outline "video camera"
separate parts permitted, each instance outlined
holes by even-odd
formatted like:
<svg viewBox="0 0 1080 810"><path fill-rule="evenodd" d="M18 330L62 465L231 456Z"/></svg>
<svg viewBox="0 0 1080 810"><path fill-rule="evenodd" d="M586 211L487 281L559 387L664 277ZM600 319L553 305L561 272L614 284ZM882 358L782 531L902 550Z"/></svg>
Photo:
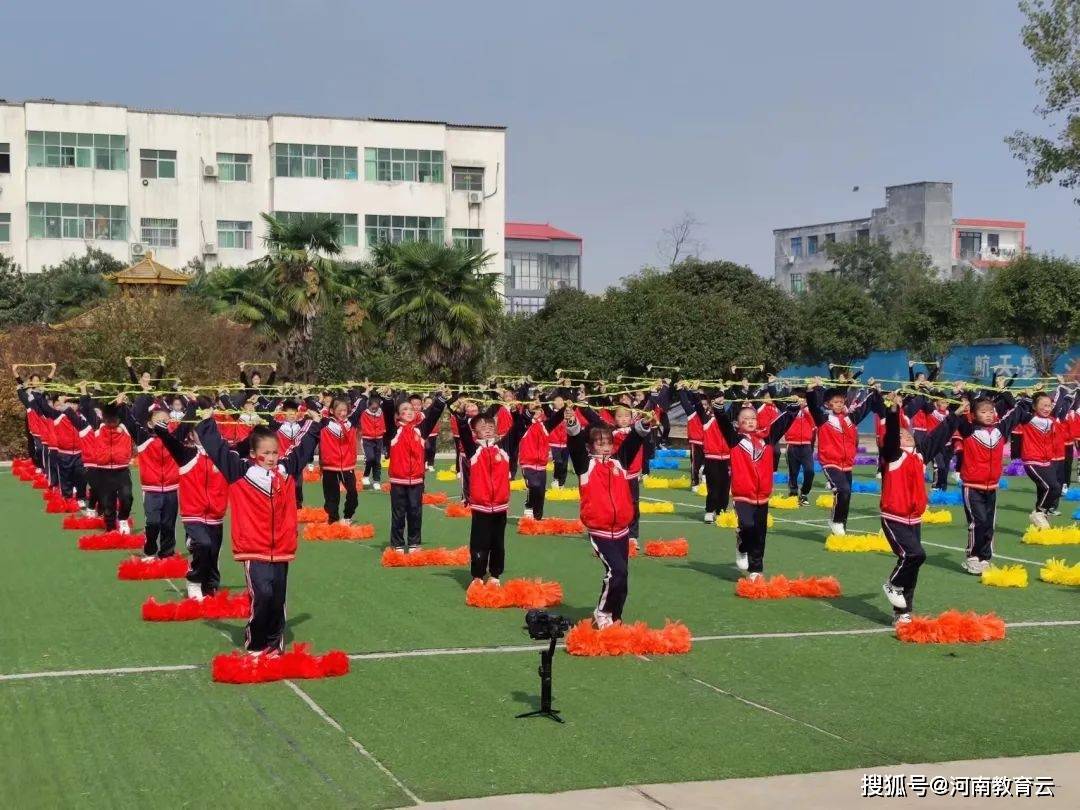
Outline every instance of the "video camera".
<svg viewBox="0 0 1080 810"><path fill-rule="evenodd" d="M552 640L560 638L570 629L570 621L561 615L551 614L544 610L538 609L532 609L527 612L525 617L526 627L530 637L534 640Z"/></svg>

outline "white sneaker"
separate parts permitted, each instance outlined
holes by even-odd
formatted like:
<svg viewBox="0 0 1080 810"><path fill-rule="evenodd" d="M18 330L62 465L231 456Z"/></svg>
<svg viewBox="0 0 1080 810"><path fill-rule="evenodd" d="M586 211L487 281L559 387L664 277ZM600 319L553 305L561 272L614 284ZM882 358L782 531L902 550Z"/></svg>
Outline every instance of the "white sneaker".
<svg viewBox="0 0 1080 810"><path fill-rule="evenodd" d="M204 597L201 585L198 583L187 582L187 597L198 601L202 601Z"/></svg>
<svg viewBox="0 0 1080 810"><path fill-rule="evenodd" d="M490 577L488 580L488 584L492 584L496 586L500 586L501 584L499 578L495 577Z"/></svg>
<svg viewBox="0 0 1080 810"><path fill-rule="evenodd" d="M907 608L907 601L902 589L896 587L886 582L883 586L883 590L887 599L893 607L903 610Z"/></svg>
<svg viewBox="0 0 1080 810"><path fill-rule="evenodd" d="M532 509L526 508L523 512L523 518L532 519L534 518L534 514Z"/></svg>
<svg viewBox="0 0 1080 810"><path fill-rule="evenodd" d="M745 553L737 551L735 561L737 568L742 571L748 571L748 555Z"/></svg>
<svg viewBox="0 0 1080 810"><path fill-rule="evenodd" d="M976 557L967 557L962 566L967 573L974 575L981 575L984 569L980 560Z"/></svg>
<svg viewBox="0 0 1080 810"><path fill-rule="evenodd" d="M370 477L366 476L365 475L362 479L362 485L366 487L371 485L371 481Z"/></svg>
<svg viewBox="0 0 1080 810"><path fill-rule="evenodd" d="M377 481L372 483L372 489L375 491L380 491L381 489L381 483Z"/></svg>
<svg viewBox="0 0 1080 810"><path fill-rule="evenodd" d="M120 535L131 535L131 530L129 521L125 520L120 520L117 525Z"/></svg>
<svg viewBox="0 0 1080 810"><path fill-rule="evenodd" d="M749 574L747 578L749 582L755 582L759 581L763 579L763 574L759 572L755 572Z"/></svg>
<svg viewBox="0 0 1080 810"><path fill-rule="evenodd" d="M984 572L989 570L991 566L991 560L983 560L979 562L980 568L980 573Z"/></svg>
<svg viewBox="0 0 1080 810"><path fill-rule="evenodd" d="M706 512L704 515L704 523L709 524L715 524L715 512Z"/></svg>
<svg viewBox="0 0 1080 810"><path fill-rule="evenodd" d="M97 517L97 511L92 508L88 507L83 510L83 516L90 518Z"/></svg>
<svg viewBox="0 0 1080 810"><path fill-rule="evenodd" d="M314 463L309 463L307 466L308 471L314 471Z"/></svg>
<svg viewBox="0 0 1080 810"><path fill-rule="evenodd" d="M911 623L912 619L911 614L907 612L896 615L893 622L894 627L901 624L907 624Z"/></svg>
<svg viewBox="0 0 1080 810"><path fill-rule="evenodd" d="M842 536L846 534L846 530L844 524L840 523L829 523L830 533L834 535L838 535Z"/></svg>
<svg viewBox="0 0 1080 810"><path fill-rule="evenodd" d="M81 499L77 500L77 505L80 509L85 511L87 504L85 500Z"/></svg>
<svg viewBox="0 0 1080 810"><path fill-rule="evenodd" d="M1033 525L1039 528L1049 528L1050 524L1046 514L1038 510L1034 510L1029 516Z"/></svg>
<svg viewBox="0 0 1080 810"><path fill-rule="evenodd" d="M638 540L635 538L629 538L629 545L636 551L640 551Z"/></svg>
<svg viewBox="0 0 1080 810"><path fill-rule="evenodd" d="M554 481L552 485L552 489L562 489L562 485L558 480Z"/></svg>
<svg viewBox="0 0 1080 810"><path fill-rule="evenodd" d="M954 482L958 484L962 484L962 480L961 475L959 471L954 471L953 476Z"/></svg>
<svg viewBox="0 0 1080 810"><path fill-rule="evenodd" d="M1069 490L1069 486L1068 484L1064 484L1061 491L1063 496L1068 494Z"/></svg>
<svg viewBox="0 0 1080 810"><path fill-rule="evenodd" d="M338 525L348 526L352 526L352 520L349 518L343 518L338 521Z"/></svg>
<svg viewBox="0 0 1080 810"><path fill-rule="evenodd" d="M478 585L483 586L484 582L482 578L473 578L471 585Z"/></svg>
<svg viewBox="0 0 1080 810"><path fill-rule="evenodd" d="M595 609L593 615L595 623L598 629L602 630L613 625L614 621L610 613L605 612Z"/></svg>
<svg viewBox="0 0 1080 810"><path fill-rule="evenodd" d="M144 555L140 557L142 563L148 563L153 561L157 559L157 557L150 555Z"/></svg>
<svg viewBox="0 0 1080 810"><path fill-rule="evenodd" d="M881 480L882 478L882 474L879 472L875 474L875 479L877 480Z"/></svg>

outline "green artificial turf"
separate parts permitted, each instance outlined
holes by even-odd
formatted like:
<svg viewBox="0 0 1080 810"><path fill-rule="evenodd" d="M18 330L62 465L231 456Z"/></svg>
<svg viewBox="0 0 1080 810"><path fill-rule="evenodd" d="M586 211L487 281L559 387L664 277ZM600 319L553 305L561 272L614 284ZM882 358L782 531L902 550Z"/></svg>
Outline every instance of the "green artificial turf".
<svg viewBox="0 0 1080 810"><path fill-rule="evenodd" d="M241 643L242 621L144 624L138 610L144 598L174 599L183 582L121 582L115 576L123 552L80 552L74 547L80 532L60 530L61 516L44 514L39 492L5 474L0 477L0 674L186 664L194 670L0 681L0 708L12 721L0 729L0 786L17 806L176 806L249 796L263 806L391 806L413 802L346 737L352 736L420 799L822 770L885 763L1054 752L1075 748L1075 724L1066 712L1080 655L1080 627L1013 628L1004 642L974 646L903 645L889 633L701 641L688 656L598 660L559 655L555 663L556 702L568 724L512 717L535 706L538 688L535 652L364 658L344 678L296 683L344 729L335 729L284 683L237 688L210 683L209 660ZM836 575L845 591L840 599L753 601L735 597L734 531L702 524L703 499L687 490L642 490L645 497L675 502L675 513L642 516L642 540L687 537L689 558L632 560L627 619L684 621L696 636L888 629L892 613L880 590L894 560L889 554L838 554L824 551L825 509L773 510L765 573ZM388 496L362 492L356 521L375 523L375 541L302 544L290 573L289 636L323 650L371 653L529 644L519 610L483 611L464 605L465 568L384 569L379 559L388 535ZM933 614L949 608L996 612L1009 621L1077 620L1079 590L1038 582L1038 565L1053 555L1075 564L1080 546L1032 547L1019 542L1033 498L1029 481L1015 477L1000 497L996 553L1026 561L1032 585L1024 590L988 588L960 570L966 534L961 507L949 507L954 524L923 527L928 559L920 576L916 611ZM519 537L510 521L507 575L557 579L565 589L561 612L575 620L591 615L602 571L583 537ZM466 545L469 521L424 508L425 545ZM849 531L877 532L877 496L856 494ZM239 588L243 580L225 545L221 565L225 585ZM548 502L547 516L576 517L576 502ZM318 484L307 485L309 506L322 502ZM511 515L521 514L522 493L514 493ZM429 490L457 490L430 477Z"/></svg>

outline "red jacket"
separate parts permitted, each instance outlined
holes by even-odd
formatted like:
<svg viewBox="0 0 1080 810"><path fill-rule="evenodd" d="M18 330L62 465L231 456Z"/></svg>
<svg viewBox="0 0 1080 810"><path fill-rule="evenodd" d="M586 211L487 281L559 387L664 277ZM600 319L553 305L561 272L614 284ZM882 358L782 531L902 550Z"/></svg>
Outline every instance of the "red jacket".
<svg viewBox="0 0 1080 810"><path fill-rule="evenodd" d="M545 470L550 454L550 443L549 434L545 426L543 418L532 421L520 439L518 450L519 466L524 469Z"/></svg>
<svg viewBox="0 0 1080 810"><path fill-rule="evenodd" d="M361 438L369 440L378 440L384 437L386 430L386 424L384 414L381 407L373 411L365 408L360 415L360 424Z"/></svg>
<svg viewBox="0 0 1080 810"><path fill-rule="evenodd" d="M102 424L96 430L86 426L81 432L84 452L84 466L86 462L87 447L90 449L91 466L107 469L127 469L132 458L133 443L131 436L122 424L112 427Z"/></svg>
<svg viewBox="0 0 1080 810"><path fill-rule="evenodd" d="M627 536L634 516L634 506L630 490L628 474L619 461L610 457L604 460L592 456L585 472L579 477L580 505L580 519L591 534L603 539L620 539Z"/></svg>
<svg viewBox="0 0 1080 810"><path fill-rule="evenodd" d="M560 422L555 428L550 431L548 437L550 447L561 448L566 448L567 438L566 426L564 422Z"/></svg>
<svg viewBox="0 0 1080 810"><path fill-rule="evenodd" d="M903 412L899 412L899 421L902 428L913 430L927 430L929 426L927 422L927 414L919 410L915 415L914 419L910 418ZM885 421L881 416L875 413L874 420L876 441L879 449L883 442L885 431Z"/></svg>
<svg viewBox="0 0 1080 810"><path fill-rule="evenodd" d="M780 412L776 405L771 402L763 402L757 409L757 425L759 430L767 430L778 417Z"/></svg>
<svg viewBox="0 0 1080 810"><path fill-rule="evenodd" d="M802 408L785 435L785 438L788 445L808 445L813 443L815 435L816 427L808 408Z"/></svg>
<svg viewBox="0 0 1080 810"><path fill-rule="evenodd" d="M1054 460L1057 453L1057 434L1063 430L1063 426L1053 417L1044 418L1034 415L1031 420L1021 426L1022 443L1021 448L1021 457L1024 463L1034 466L1048 466Z"/></svg>
<svg viewBox="0 0 1080 810"><path fill-rule="evenodd" d="M466 462L469 466L469 481L468 504L472 510L485 513L498 513L507 511L510 498L510 460L508 454L493 441L477 445Z"/></svg>
<svg viewBox="0 0 1080 810"><path fill-rule="evenodd" d="M963 485L974 489L987 490L997 490L1003 469L1003 455L1007 440L1006 434L996 425L986 427L973 425L972 433L962 440L963 463L961 473Z"/></svg>
<svg viewBox="0 0 1080 810"><path fill-rule="evenodd" d="M357 428L349 419L341 420L331 417L324 419L324 423L319 435L319 448L320 468L325 471L350 471L355 469L357 461Z"/></svg>
<svg viewBox="0 0 1080 810"><path fill-rule="evenodd" d="M179 470L175 461L161 440L156 436L151 435L136 447L137 459L141 487L144 492L166 492L175 491L179 484Z"/></svg>
<svg viewBox="0 0 1080 810"><path fill-rule="evenodd" d="M230 490L229 485L224 476L214 465L206 453L200 450L191 461L179 467L179 512L182 521L216 525L223 523L229 500Z"/></svg>
<svg viewBox="0 0 1080 810"><path fill-rule="evenodd" d="M644 447L635 453L626 471L626 476L628 480L635 480L639 478L641 474L643 466L643 457ZM615 428L613 432L613 449L617 453L625 440L633 429L633 425L620 428Z"/></svg>
<svg viewBox="0 0 1080 810"><path fill-rule="evenodd" d="M706 459L724 460L730 458L730 447L720 430L715 417L710 410L708 419L703 425L703 451Z"/></svg>
<svg viewBox="0 0 1080 810"><path fill-rule="evenodd" d="M277 427L276 434L278 441L279 454L283 454L288 452L299 438L305 431L305 426L301 421L291 422L282 421Z"/></svg>
<svg viewBox="0 0 1080 810"><path fill-rule="evenodd" d="M928 501L925 482L925 462L921 454L914 450L902 450L900 458L886 465L883 470L880 503L882 518L912 525L921 523ZM965 472L967 465L967 457L964 461Z"/></svg>
<svg viewBox="0 0 1080 810"><path fill-rule="evenodd" d="M822 467L833 467L845 472L853 468L858 441L858 429L854 422L845 414L837 415L830 412L818 430L818 457Z"/></svg>
<svg viewBox="0 0 1080 810"><path fill-rule="evenodd" d="M398 424L389 445L389 480L394 485L416 485L423 484L426 470L426 436L430 431L432 424L437 424L446 403L442 398L436 398L433 403L421 417L407 425Z"/></svg>
<svg viewBox="0 0 1080 810"><path fill-rule="evenodd" d="M703 443L703 430L701 425L701 421L697 413L694 412L687 415L686 426L687 439L690 444L697 444L699 445Z"/></svg>
<svg viewBox="0 0 1080 810"><path fill-rule="evenodd" d="M81 451L79 431L74 422L63 413L53 420L56 451L64 455L79 455Z"/></svg>
<svg viewBox="0 0 1080 810"><path fill-rule="evenodd" d="M734 500L758 505L768 503L773 489L773 460L775 447L764 439L769 431L760 429L752 434L741 434L739 442L731 448L731 493Z"/></svg>
<svg viewBox="0 0 1080 810"><path fill-rule="evenodd" d="M506 406L500 405L495 412L496 432L498 436L503 437L509 434L513 426L513 417L510 411Z"/></svg>

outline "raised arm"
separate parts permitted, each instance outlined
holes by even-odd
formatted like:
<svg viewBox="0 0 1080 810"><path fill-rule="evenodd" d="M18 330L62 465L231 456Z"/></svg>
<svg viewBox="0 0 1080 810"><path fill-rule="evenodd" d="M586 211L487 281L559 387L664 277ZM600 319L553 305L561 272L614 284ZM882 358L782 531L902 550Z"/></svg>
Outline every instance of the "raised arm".
<svg viewBox="0 0 1080 810"><path fill-rule="evenodd" d="M575 472L579 476L588 469L588 452L586 444L586 429L575 416L567 420L567 446Z"/></svg>
<svg viewBox="0 0 1080 810"><path fill-rule="evenodd" d="M429 435L441 417L447 403L446 398L441 394L437 393L434 397L432 403L424 413L424 419L420 426L421 435L425 437Z"/></svg>
<svg viewBox="0 0 1080 810"><path fill-rule="evenodd" d="M471 458L478 446L473 433L468 417L463 413L454 412L452 418L457 419L458 429L458 438L461 443L462 449L466 458Z"/></svg>
<svg viewBox="0 0 1080 810"><path fill-rule="evenodd" d="M857 425L872 411L880 413L880 409L882 401L880 393L874 389L871 389L865 400L848 413L849 418L853 424Z"/></svg>
<svg viewBox="0 0 1080 810"><path fill-rule="evenodd" d="M806 397L808 410L816 426L821 427L827 420L827 416L824 411L824 390L819 386L808 388Z"/></svg>
<svg viewBox="0 0 1080 810"><path fill-rule="evenodd" d="M733 424L729 415L725 409L717 408L712 408L716 421L717 425L728 445L734 447L740 440L740 436L738 431Z"/></svg>
<svg viewBox="0 0 1080 810"><path fill-rule="evenodd" d="M212 418L207 418L199 422L195 429L201 443L214 465L225 477L231 483L241 479L252 462L242 458L237 452L231 449L229 445L220 434L216 421Z"/></svg>
<svg viewBox="0 0 1080 810"><path fill-rule="evenodd" d="M801 410L801 406L795 403L790 403L773 422L770 426L767 441L771 444L776 445L791 426L794 420L798 415Z"/></svg>
<svg viewBox="0 0 1080 810"><path fill-rule="evenodd" d="M646 442L651 440L651 429L645 419L635 421L616 454L624 468L629 468L638 452Z"/></svg>
<svg viewBox="0 0 1080 810"><path fill-rule="evenodd" d="M293 476L301 476L305 466L312 461L319 441L319 436L322 426L320 422L310 418L299 442L294 443L287 453L281 458L279 463L283 464L287 472Z"/></svg>
<svg viewBox="0 0 1080 810"><path fill-rule="evenodd" d="M948 416L933 429L922 436L915 434L916 447L925 459L929 460L936 456L945 447L960 421L956 412L950 412Z"/></svg>
<svg viewBox="0 0 1080 810"><path fill-rule="evenodd" d="M167 426L163 425L159 425L154 427L154 433L162 442L170 454L179 466L183 466L193 460L197 454L197 450L193 447L187 445L182 441L177 439L175 435L168 430Z"/></svg>
<svg viewBox="0 0 1080 810"><path fill-rule="evenodd" d="M886 464L894 462L901 457L899 406L895 403L891 403L886 409L884 420L885 424L885 433L880 453L881 457Z"/></svg>

